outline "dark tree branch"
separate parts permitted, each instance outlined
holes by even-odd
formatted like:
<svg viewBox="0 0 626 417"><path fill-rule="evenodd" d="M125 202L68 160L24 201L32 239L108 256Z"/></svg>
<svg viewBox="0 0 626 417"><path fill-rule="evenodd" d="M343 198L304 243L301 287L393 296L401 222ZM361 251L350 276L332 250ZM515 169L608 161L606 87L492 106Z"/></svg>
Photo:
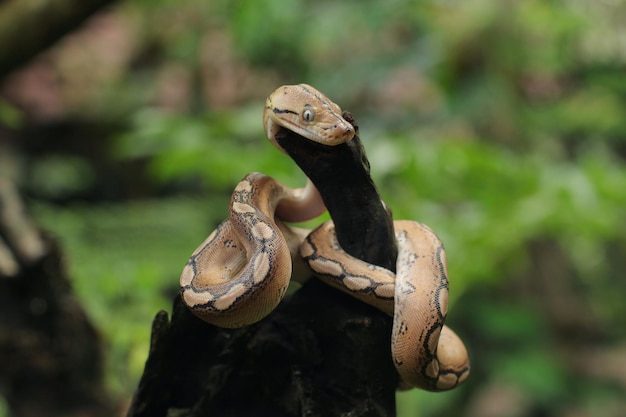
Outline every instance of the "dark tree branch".
<svg viewBox="0 0 626 417"><path fill-rule="evenodd" d="M0 2L0 80L52 45L62 37L79 26L91 15L105 6L112 4L117 0L11 0Z"/></svg>
<svg viewBox="0 0 626 417"><path fill-rule="evenodd" d="M274 312L257 324L234 330L216 328L197 319L176 299L172 319L168 324L166 313L160 313L154 321L152 347L141 382L128 415L133 417L148 416L165 416L177 408L183 416L270 416L274 417L317 416L323 417L344 416L395 416L395 391L397 376L390 354L391 318L375 309L316 280L311 280L290 296L285 298ZM380 265L393 268L396 254L390 215L383 206L369 175L369 168L359 139L332 148L316 145L284 129L275 138L319 188L334 220L341 244L353 254Z"/></svg>
<svg viewBox="0 0 626 417"><path fill-rule="evenodd" d="M338 240L343 249L355 257L391 270L395 272L397 254L391 213L382 202L379 194L370 176L370 165L359 137L340 146L329 147L307 140L284 129L276 135L276 140L317 187L334 222ZM345 111L344 118L356 125L352 115Z"/></svg>

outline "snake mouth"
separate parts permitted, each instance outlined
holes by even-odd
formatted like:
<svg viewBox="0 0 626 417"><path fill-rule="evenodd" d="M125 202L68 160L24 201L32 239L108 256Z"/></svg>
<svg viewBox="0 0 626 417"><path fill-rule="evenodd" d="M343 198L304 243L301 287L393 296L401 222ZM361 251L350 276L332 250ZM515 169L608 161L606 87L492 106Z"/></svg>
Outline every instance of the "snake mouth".
<svg viewBox="0 0 626 417"><path fill-rule="evenodd" d="M282 119L270 113L271 124L268 136L271 141L280 128L293 132L306 139L321 145L331 146L335 146L352 140L355 135L355 129L351 124L344 120L340 123L323 123L317 122L317 126L309 125L305 125L286 119Z"/></svg>
<svg viewBox="0 0 626 417"><path fill-rule="evenodd" d="M289 129L307 139L320 144L330 146L335 146L352 140L355 134L355 128L345 120L340 124L336 123L330 124L323 124L319 123L316 127L293 124L289 124Z"/></svg>
<svg viewBox="0 0 626 417"><path fill-rule="evenodd" d="M353 126L346 121L341 125L334 125L330 127L325 130L329 133L327 137L329 145L335 145L346 142L352 140L355 134L355 130Z"/></svg>

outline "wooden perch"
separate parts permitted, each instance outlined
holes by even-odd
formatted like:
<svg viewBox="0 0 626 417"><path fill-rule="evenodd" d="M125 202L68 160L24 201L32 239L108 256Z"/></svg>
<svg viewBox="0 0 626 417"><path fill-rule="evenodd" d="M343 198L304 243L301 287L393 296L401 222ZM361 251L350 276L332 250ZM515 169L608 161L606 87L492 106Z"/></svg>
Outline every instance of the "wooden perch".
<svg viewBox="0 0 626 417"><path fill-rule="evenodd" d="M292 158L317 187L334 222L338 240L344 250L353 256L369 263L381 266L395 272L397 254L391 213L383 204L379 194L370 176L370 165L359 137L340 146L328 147L292 134L284 128L277 134L276 139L280 145ZM343 117L358 129L352 115L345 111Z"/></svg>
<svg viewBox="0 0 626 417"><path fill-rule="evenodd" d="M128 416L132 417L177 415L192 416L324 416L394 416L397 375L390 355L391 317L314 279L282 301L276 310L259 323L239 329L220 329L196 319L176 298L171 322L163 311L154 319L151 348L145 370ZM354 256L393 270L397 252L390 215L382 203L369 174L369 165L359 138L333 148L315 144L286 129L276 135L277 140L318 188L335 222L338 238L343 248Z"/></svg>

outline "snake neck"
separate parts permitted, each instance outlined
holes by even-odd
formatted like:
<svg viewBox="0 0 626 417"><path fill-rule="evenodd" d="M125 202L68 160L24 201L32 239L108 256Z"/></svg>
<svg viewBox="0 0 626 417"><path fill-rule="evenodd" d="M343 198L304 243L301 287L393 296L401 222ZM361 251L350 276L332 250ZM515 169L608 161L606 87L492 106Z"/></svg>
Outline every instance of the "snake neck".
<svg viewBox="0 0 626 417"><path fill-rule="evenodd" d="M284 194L279 200L277 204L275 213L278 218L287 222L301 222L310 220L322 214L326 211L326 207L319 192L311 180L307 178L307 182L305 188L291 189L284 187Z"/></svg>

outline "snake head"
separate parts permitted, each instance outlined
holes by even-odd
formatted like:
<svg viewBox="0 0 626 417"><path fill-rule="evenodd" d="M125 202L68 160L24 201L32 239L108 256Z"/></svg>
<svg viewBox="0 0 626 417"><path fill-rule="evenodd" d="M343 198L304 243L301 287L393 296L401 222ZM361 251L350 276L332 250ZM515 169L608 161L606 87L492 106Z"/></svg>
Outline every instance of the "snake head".
<svg viewBox="0 0 626 417"><path fill-rule="evenodd" d="M282 149L275 140L275 135L282 127L294 132L312 141L325 145L334 146L351 140L355 134L355 128L342 117L342 112L339 106L330 100L323 94L314 88L306 84L280 86L267 98L264 113L264 124L267 136L278 148Z"/></svg>

